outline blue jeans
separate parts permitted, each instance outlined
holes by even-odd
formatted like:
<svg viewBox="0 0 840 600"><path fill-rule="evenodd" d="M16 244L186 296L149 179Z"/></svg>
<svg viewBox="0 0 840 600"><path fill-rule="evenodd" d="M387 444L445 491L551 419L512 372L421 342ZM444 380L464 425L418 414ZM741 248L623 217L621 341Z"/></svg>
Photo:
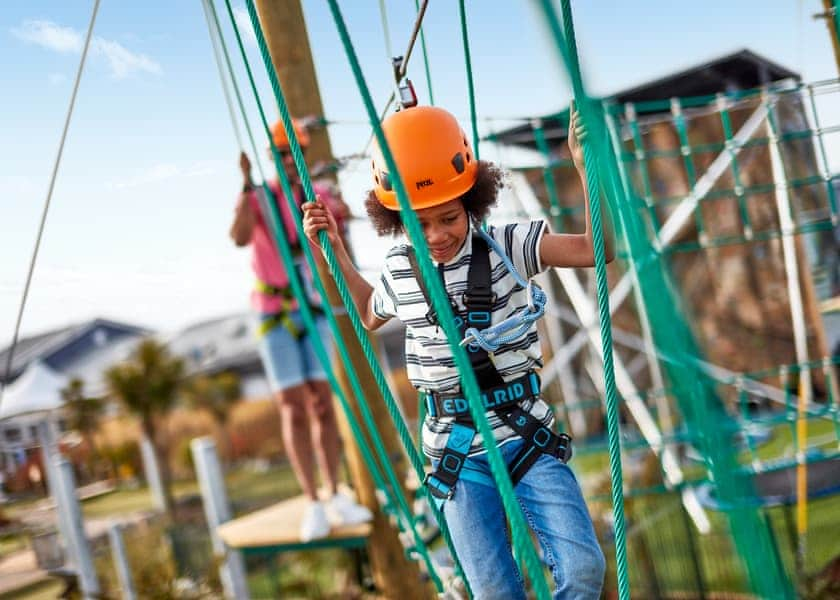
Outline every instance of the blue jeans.
<svg viewBox="0 0 840 600"><path fill-rule="evenodd" d="M605 560L596 538L592 522L576 479L569 467L544 453L516 486L515 493L531 530L536 534L555 583L554 599L598 599L600 595L605 569ZM454 496L443 504L443 510L453 543L475 599L525 600L526 596L521 575L513 558L510 543L506 535L506 518L498 489L461 476L457 482ZM466 463L470 468L490 473L487 453L467 459ZM502 444L500 450L508 464L522 445L522 439Z"/></svg>

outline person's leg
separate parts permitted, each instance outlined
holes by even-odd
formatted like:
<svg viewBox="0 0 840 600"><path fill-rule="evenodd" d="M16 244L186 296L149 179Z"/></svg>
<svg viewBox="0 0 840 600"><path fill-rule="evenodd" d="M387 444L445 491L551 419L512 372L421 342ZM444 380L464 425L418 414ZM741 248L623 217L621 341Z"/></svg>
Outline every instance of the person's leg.
<svg viewBox="0 0 840 600"><path fill-rule="evenodd" d="M510 542L506 534L506 517L498 490L494 487L461 478L457 483L454 496L443 503L443 513L452 538L453 544L475 599L480 600L524 600L526 596L521 576L513 557ZM483 456L468 459L468 463L487 460Z"/></svg>
<svg viewBox="0 0 840 600"><path fill-rule="evenodd" d="M315 351L311 337L307 336L302 342L301 355L304 376L310 393L311 425L311 433L314 444L314 451L324 482L332 496L337 492L338 472L341 450L341 439L339 434L331 390L325 370ZM332 357L332 346L329 328L325 316L316 317L316 327L327 356Z"/></svg>
<svg viewBox="0 0 840 600"><path fill-rule="evenodd" d="M357 503L350 497L338 491L338 473L342 447L332 395L325 370L315 351L310 334L304 342L302 354L304 365L304 372L310 394L311 425L314 450L324 483L329 486L331 496L328 505L328 509L337 523L349 525L368 521L372 519L372 512L368 508ZM330 333L326 319L320 316L316 321L318 337L322 342L329 357L333 354Z"/></svg>
<svg viewBox="0 0 840 600"><path fill-rule="evenodd" d="M593 525L579 486L570 467L544 454L531 468L517 485L515 489L520 504L531 527L538 537L555 583L554 599L599 599L604 578L605 560L595 534Z"/></svg>
<svg viewBox="0 0 840 600"><path fill-rule="evenodd" d="M337 491L338 481L338 473L341 450L341 444L330 386L326 381L310 381L307 386L310 393L311 425L311 432L315 457L319 466L324 483L333 496Z"/></svg>
<svg viewBox="0 0 840 600"><path fill-rule="evenodd" d="M275 397L280 411L281 431L285 450L295 475L305 494L312 500L318 500L317 485L315 473L315 461L313 457L310 429L309 416L306 408L308 389L306 385L302 384L276 392Z"/></svg>
<svg viewBox="0 0 840 600"><path fill-rule="evenodd" d="M307 409L307 397L308 389L304 381L304 367L299 344L285 327L278 326L266 333L262 338L259 348L261 359L279 411L284 448L295 475L305 494L312 500L317 500L317 487L314 469L315 463L313 458L309 419Z"/></svg>

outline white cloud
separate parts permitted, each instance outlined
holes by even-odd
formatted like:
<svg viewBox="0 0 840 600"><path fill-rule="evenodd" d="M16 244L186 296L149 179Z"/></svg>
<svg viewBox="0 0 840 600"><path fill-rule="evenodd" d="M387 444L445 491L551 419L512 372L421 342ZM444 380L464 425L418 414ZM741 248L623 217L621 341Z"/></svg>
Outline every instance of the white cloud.
<svg viewBox="0 0 840 600"><path fill-rule="evenodd" d="M257 38L249 15L246 9L242 7L238 7L233 9L234 16L238 27L245 40L249 42L256 47L257 45Z"/></svg>
<svg viewBox="0 0 840 600"><path fill-rule="evenodd" d="M83 45L83 37L81 33L71 28L62 26L50 21L40 20L26 20L20 26L11 29L12 34L22 40L61 53L79 53ZM162 73L161 65L146 55L133 52L116 41L95 37L92 41L92 51L94 55L104 58L108 65L111 75L116 79L123 79L135 73L147 73L158 75ZM51 74L50 83L59 83Z"/></svg>
<svg viewBox="0 0 840 600"><path fill-rule="evenodd" d="M145 72L158 75L162 73L161 65L145 55L131 52L116 41L106 40L98 37L94 41L94 48L96 52L103 55L107 60L113 76L118 79L124 78L135 72Z"/></svg>
<svg viewBox="0 0 840 600"><path fill-rule="evenodd" d="M80 51L83 43L83 39L80 33L71 28L61 26L50 21L38 20L26 20L18 27L11 29L12 34L22 40L62 53L76 53Z"/></svg>
<svg viewBox="0 0 840 600"><path fill-rule="evenodd" d="M48 80L51 85L59 85L63 83L67 80L67 76L62 73L52 73L48 75Z"/></svg>

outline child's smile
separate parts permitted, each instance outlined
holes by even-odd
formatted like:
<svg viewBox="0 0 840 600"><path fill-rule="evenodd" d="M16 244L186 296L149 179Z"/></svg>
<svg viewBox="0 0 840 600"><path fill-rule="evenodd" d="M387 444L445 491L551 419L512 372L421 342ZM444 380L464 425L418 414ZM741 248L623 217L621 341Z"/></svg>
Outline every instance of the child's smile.
<svg viewBox="0 0 840 600"><path fill-rule="evenodd" d="M432 258L435 262L444 263L453 259L463 245L469 230L469 218L459 198L446 203L417 211L417 215L421 225Z"/></svg>

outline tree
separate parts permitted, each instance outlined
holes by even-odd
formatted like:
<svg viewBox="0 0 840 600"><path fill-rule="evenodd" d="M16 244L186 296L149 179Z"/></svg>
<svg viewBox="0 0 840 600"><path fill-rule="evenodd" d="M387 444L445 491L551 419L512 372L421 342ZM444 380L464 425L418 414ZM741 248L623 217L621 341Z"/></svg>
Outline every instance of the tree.
<svg viewBox="0 0 840 600"><path fill-rule="evenodd" d="M230 437L226 428L229 419L231 407L241 398L241 388L239 376L231 372L224 372L211 376L200 376L192 379L187 387L186 394L189 401L193 407L205 410L210 414L220 432L224 447L223 455L229 456L231 449Z"/></svg>
<svg viewBox="0 0 840 600"><path fill-rule="evenodd" d="M104 407L104 399L86 396L84 392L84 382L81 378L75 377L60 391L66 407L67 422L69 429L78 431L84 440L90 451L90 456L87 462L87 467L91 475L95 472L94 466L96 459L100 454L99 450L96 444L94 435L99 428Z"/></svg>
<svg viewBox="0 0 840 600"><path fill-rule="evenodd" d="M160 469L163 482L165 508L170 515L173 507L170 470L165 451L157 434L161 419L169 412L176 402L183 383L184 363L180 358L172 356L166 347L150 337L141 342L128 360L113 366L106 371L105 378L111 394L121 402L125 408L139 419L142 432L151 443Z"/></svg>

